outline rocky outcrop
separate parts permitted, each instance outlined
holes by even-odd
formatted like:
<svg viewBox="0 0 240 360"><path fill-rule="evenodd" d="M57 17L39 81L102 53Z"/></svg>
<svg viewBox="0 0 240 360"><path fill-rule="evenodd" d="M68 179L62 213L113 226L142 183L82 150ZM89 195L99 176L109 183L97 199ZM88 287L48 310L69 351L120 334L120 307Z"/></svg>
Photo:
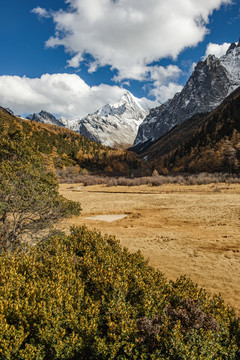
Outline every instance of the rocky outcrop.
<svg viewBox="0 0 240 360"><path fill-rule="evenodd" d="M55 116L47 112L42 110L42 111L37 114L38 113L35 113L26 117L29 120L33 121L40 122L57 126L64 127L64 124L55 118Z"/></svg>

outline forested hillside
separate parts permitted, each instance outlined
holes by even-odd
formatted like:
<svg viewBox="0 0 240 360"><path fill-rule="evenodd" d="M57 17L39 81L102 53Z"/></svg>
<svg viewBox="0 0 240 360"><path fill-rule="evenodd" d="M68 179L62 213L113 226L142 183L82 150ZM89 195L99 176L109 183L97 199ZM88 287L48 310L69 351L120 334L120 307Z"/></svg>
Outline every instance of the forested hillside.
<svg viewBox="0 0 240 360"><path fill-rule="evenodd" d="M0 107L0 135L10 141L14 138L16 132L19 132L31 142L32 146L39 150L43 154L47 167L53 170L57 168L63 169L69 166L77 166L75 171L80 171L84 169L95 172L103 171L121 173L130 173L142 168L142 162L134 153L123 150L115 150L92 141L72 131L55 126L34 122L27 121L14 116L5 109Z"/></svg>
<svg viewBox="0 0 240 360"><path fill-rule="evenodd" d="M141 155L143 158L147 158L152 167L157 169L160 173L177 172L223 172L238 173L240 170L240 87L236 91L223 101L224 102L208 115L198 115L191 118L175 128L166 135L151 146L146 152Z"/></svg>

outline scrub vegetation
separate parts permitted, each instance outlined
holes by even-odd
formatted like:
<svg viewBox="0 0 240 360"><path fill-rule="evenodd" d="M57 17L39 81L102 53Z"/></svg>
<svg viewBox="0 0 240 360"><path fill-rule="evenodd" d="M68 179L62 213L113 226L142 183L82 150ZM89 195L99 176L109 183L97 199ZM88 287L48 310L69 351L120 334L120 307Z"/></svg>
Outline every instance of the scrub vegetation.
<svg viewBox="0 0 240 360"><path fill-rule="evenodd" d="M150 267L139 252L132 254L126 249L122 249L114 238L103 236L98 231L90 231L85 227L73 228L69 237L62 233L56 234L42 242L25 254L16 252L12 256L1 254L0 283L1 304L0 311L0 359L70 359L187 359L239 359L239 348L240 334L239 321L235 316L234 311L227 307L219 295L210 298L189 279L182 277L175 281L167 282L162 274Z"/></svg>

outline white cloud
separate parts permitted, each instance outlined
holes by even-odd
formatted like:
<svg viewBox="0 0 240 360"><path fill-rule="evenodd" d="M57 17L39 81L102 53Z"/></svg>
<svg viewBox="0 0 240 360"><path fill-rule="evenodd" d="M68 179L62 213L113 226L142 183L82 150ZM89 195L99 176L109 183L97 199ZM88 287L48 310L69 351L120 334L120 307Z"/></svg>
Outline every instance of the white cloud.
<svg viewBox="0 0 240 360"><path fill-rule="evenodd" d="M90 87L81 77L76 74L45 74L38 78L33 78L5 75L0 77L0 91L1 105L10 108L17 114L38 112L43 110L63 116L69 119L80 118L96 111L99 107L108 103L116 103L126 91L125 89L116 85L112 86L104 84ZM171 65L165 68L157 66L148 68L148 74L152 89L148 94L156 96L157 100L162 103L182 88L182 87L174 83L166 84L170 81L177 78L182 71L175 66ZM155 104L149 100L149 106L157 106L157 101ZM127 81L125 84L130 85Z"/></svg>
<svg viewBox="0 0 240 360"><path fill-rule="evenodd" d="M161 103L163 103L174 96L176 92L181 91L183 87L176 82L182 73L182 70L178 67L174 65L170 65L166 67L159 66L149 67L150 81L152 81L151 89L149 92L150 95L155 97Z"/></svg>
<svg viewBox="0 0 240 360"><path fill-rule="evenodd" d="M170 65L166 67L160 66L156 66L148 67L150 74L151 81L152 80L157 81L163 84L167 83L170 80L174 79L178 79L182 72L182 70L178 67L174 65Z"/></svg>
<svg viewBox="0 0 240 360"><path fill-rule="evenodd" d="M219 8L223 4L229 4L231 0L186 0L182 1L176 0L120 0L116 1L110 0L66 0L70 8L52 13L56 28L56 33L45 43L50 47L62 45L70 54L74 53L75 60L69 61L69 65L76 65L76 55L80 59L87 54L91 54L95 61L95 67L109 65L119 72L114 80L131 79L142 80L146 72L146 66L161 58L168 57L176 58L184 48L195 46L202 40L207 32L207 25L209 17L214 10ZM95 70L92 66L90 71Z"/></svg>
<svg viewBox="0 0 240 360"><path fill-rule="evenodd" d="M74 57L67 61L67 67L79 68L77 67L79 67L81 62L83 61L83 56L82 58L81 54L76 54Z"/></svg>
<svg viewBox="0 0 240 360"><path fill-rule="evenodd" d="M164 85L158 84L156 81L155 86L150 92L150 94L156 97L156 98L161 104L165 102L169 99L173 98L174 95L182 90L183 86L180 85L175 83L171 82L167 85Z"/></svg>
<svg viewBox="0 0 240 360"><path fill-rule="evenodd" d="M43 109L52 113L56 113L69 119L78 118L82 117L97 110L101 106L106 104L106 102L113 103L119 100L126 90L117 86L111 86L102 84L98 86L89 87L77 74L45 74L38 78L31 78L15 76L0 76L0 90L1 106L10 108L17 114L38 112Z"/></svg>
<svg viewBox="0 0 240 360"><path fill-rule="evenodd" d="M98 68L98 63L94 61L92 62L90 62L89 65L88 71L90 74L96 72Z"/></svg>
<svg viewBox="0 0 240 360"><path fill-rule="evenodd" d="M203 59L205 59L209 56L207 55L214 55L218 58L219 58L225 54L231 44L226 42L222 44L221 45L213 43L209 43L207 46L207 48L204 56Z"/></svg>
<svg viewBox="0 0 240 360"><path fill-rule="evenodd" d="M31 12L36 14L40 17L46 18L50 18L51 17L48 11L45 9L38 6L39 7L37 7L33 9L32 10Z"/></svg>

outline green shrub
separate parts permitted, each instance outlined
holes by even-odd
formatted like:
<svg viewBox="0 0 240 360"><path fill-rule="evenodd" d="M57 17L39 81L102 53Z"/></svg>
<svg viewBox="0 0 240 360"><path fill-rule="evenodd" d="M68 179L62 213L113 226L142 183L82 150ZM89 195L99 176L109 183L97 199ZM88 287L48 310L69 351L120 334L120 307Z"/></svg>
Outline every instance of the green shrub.
<svg viewBox="0 0 240 360"><path fill-rule="evenodd" d="M168 283L162 274L150 267L139 252L132 254L121 248L118 242L112 237L102 236L98 231L90 231L85 227L73 228L69 236L59 233L53 235L30 250L29 254L17 252L12 255L3 252L0 259L0 359L29 360L44 360L125 359L238 359L239 321L232 310L227 307L219 296L209 298L204 291L184 277Z"/></svg>

